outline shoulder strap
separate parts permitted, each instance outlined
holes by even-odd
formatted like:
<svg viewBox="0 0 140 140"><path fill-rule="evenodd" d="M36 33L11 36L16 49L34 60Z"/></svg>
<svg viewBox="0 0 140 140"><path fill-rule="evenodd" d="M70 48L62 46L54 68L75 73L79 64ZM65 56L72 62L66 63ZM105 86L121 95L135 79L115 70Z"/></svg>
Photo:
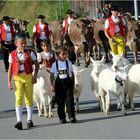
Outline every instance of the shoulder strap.
<svg viewBox="0 0 140 140"><path fill-rule="evenodd" d="M69 71L68 60L66 60L67 73L67 77L69 78Z"/></svg>
<svg viewBox="0 0 140 140"><path fill-rule="evenodd" d="M56 60L56 69L58 79L59 77L59 73L58 72L59 68L58 67L58 60Z"/></svg>

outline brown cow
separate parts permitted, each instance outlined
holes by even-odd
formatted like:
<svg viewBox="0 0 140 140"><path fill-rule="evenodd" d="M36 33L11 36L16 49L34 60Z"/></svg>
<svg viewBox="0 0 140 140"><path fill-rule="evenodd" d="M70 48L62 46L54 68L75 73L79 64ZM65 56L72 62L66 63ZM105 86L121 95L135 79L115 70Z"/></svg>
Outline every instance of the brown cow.
<svg viewBox="0 0 140 140"><path fill-rule="evenodd" d="M127 39L126 46L128 46L130 50L134 51L133 52L134 58L134 63L137 63L137 51L139 50L140 40L139 35L140 37L140 30L139 23L136 21L129 18L126 18L127 25L127 29L126 38ZM108 40L105 35L104 32L104 23L106 19L101 19L95 23L94 26L94 34L96 42L98 45L98 47L104 47L105 52L106 56L106 62L110 61L109 60L108 54L108 50L110 49L109 45Z"/></svg>
<svg viewBox="0 0 140 140"><path fill-rule="evenodd" d="M58 20L50 22L50 25L52 30L53 36L53 40L52 44L55 50L57 47L58 47L63 45L63 28L62 23L63 25L62 21Z"/></svg>
<svg viewBox="0 0 140 140"><path fill-rule="evenodd" d="M127 37L126 47L127 45L132 52L133 52L134 58L134 63L137 63L138 62L137 55L138 50L140 50L140 26L138 21L131 19L130 18L126 16L125 18L127 23L127 34L126 39Z"/></svg>
<svg viewBox="0 0 140 140"><path fill-rule="evenodd" d="M85 63L85 67L88 67L89 63L88 49L88 45L87 41L86 36L88 32L88 26L90 22L86 19L85 19L79 18L81 19L75 19L71 22L70 27L69 33L70 39L74 45L75 49L76 57L76 61L77 65L80 65L79 61L78 54L79 49L81 49L83 53Z"/></svg>
<svg viewBox="0 0 140 140"><path fill-rule="evenodd" d="M94 23L94 28L93 26L94 33L94 37L96 41L96 43L98 47L98 59L100 57L101 49L102 47L104 49L106 58L106 63L110 62L109 61L108 52L110 50L110 46L109 45L108 40L104 33L104 24L106 19L101 19L95 22L97 23Z"/></svg>

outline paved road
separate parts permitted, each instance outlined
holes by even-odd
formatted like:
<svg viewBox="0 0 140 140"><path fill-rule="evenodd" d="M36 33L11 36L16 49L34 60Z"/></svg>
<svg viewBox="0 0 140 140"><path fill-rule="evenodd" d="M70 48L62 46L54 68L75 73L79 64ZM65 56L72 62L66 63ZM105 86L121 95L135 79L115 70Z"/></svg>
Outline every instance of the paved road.
<svg viewBox="0 0 140 140"><path fill-rule="evenodd" d="M14 108L14 95L13 91L9 91L7 88L7 73L4 72L3 62L0 59L0 82L1 80L0 89L0 139L20 139L18 138L26 139L51 139L49 138L56 139L86 139L90 138L99 139L101 138L106 139L133 139L140 138L140 97L135 98L136 107L136 111L127 110L127 117L122 116L121 111L116 111L116 100L112 100L112 104L111 108L112 112L107 116L103 116L105 114L98 112L97 101L90 88L90 73L92 66L88 68L82 73L82 77L84 86L81 96L80 101L80 112L77 116L78 123L76 124L66 123L68 124L60 124L56 112L56 107L54 110L54 117L49 119L47 118L38 118L37 113L36 106L34 106L34 119L35 128L28 130L26 130L26 111L24 111L23 120L23 124L25 129L23 131L19 131L14 128L14 125L16 121L15 113Z"/></svg>

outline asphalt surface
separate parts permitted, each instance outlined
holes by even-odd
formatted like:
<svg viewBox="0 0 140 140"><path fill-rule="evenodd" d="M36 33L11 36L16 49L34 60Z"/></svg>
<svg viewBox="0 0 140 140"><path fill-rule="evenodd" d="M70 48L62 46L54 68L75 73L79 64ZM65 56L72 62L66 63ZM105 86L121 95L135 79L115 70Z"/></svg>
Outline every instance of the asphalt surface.
<svg viewBox="0 0 140 140"><path fill-rule="evenodd" d="M106 116L98 110L98 104L96 99L91 90L90 85L90 74L92 67L92 65L85 69L82 74L83 88L80 99L80 113L76 115L78 123L74 124L69 123L65 124L60 124L56 112L56 108L53 109L54 115L52 118L48 118L38 117L37 112L36 105L34 105L34 114L33 119L35 126L34 128L27 130L26 127L26 110L24 107L23 116L23 124L24 130L20 131L14 128L14 124L16 123L16 119L14 107L14 91L10 91L7 87L7 74L4 70L3 62L4 61L0 60L0 139L136 139L140 138L140 97L135 97L135 101L136 111L131 111L128 107L127 112L127 116L123 116L121 111L116 111L116 100L112 99L111 104L111 111L108 116ZM84 67L82 65L80 68Z"/></svg>

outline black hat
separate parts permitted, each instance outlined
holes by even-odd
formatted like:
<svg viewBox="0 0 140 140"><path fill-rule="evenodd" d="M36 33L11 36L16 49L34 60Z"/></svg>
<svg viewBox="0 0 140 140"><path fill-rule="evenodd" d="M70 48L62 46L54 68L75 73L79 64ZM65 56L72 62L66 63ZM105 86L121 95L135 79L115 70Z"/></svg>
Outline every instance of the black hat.
<svg viewBox="0 0 140 140"><path fill-rule="evenodd" d="M2 20L9 20L11 18L8 16L3 16Z"/></svg>
<svg viewBox="0 0 140 140"><path fill-rule="evenodd" d="M111 11L119 11L119 8L116 6L112 6L111 9Z"/></svg>
<svg viewBox="0 0 140 140"><path fill-rule="evenodd" d="M36 18L43 19L46 17L44 15L40 15Z"/></svg>
<svg viewBox="0 0 140 140"><path fill-rule="evenodd" d="M74 11L70 9L68 9L66 13L66 14L70 14L74 13Z"/></svg>

